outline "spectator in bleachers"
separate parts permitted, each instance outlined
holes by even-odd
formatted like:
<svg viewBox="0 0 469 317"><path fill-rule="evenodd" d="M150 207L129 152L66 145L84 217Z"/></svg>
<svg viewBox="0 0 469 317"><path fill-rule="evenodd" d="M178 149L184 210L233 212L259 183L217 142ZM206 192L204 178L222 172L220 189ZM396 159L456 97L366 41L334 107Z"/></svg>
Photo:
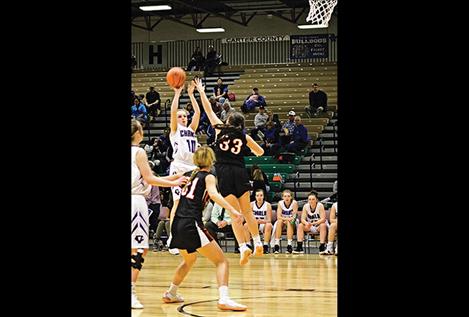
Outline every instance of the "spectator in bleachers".
<svg viewBox="0 0 469 317"><path fill-rule="evenodd" d="M217 116L218 117L222 116L221 115L222 109L223 111L222 104L218 101L216 100L214 96L211 96L209 99L209 101L212 107L212 109Z"/></svg>
<svg viewBox="0 0 469 317"><path fill-rule="evenodd" d="M156 117L158 117L161 111L161 105L160 107L161 101L160 95L156 90L155 92L154 87L151 86L145 96L145 103L148 108L151 119L150 121L155 121Z"/></svg>
<svg viewBox="0 0 469 317"><path fill-rule="evenodd" d="M255 195L251 202L251 206L255 217L259 226L259 232L262 232L264 236L263 237L264 243L263 241L264 254L269 254L269 242L271 238L272 230L272 208L270 203L266 201L265 197L265 193L262 189L258 189L254 191ZM246 222L244 225L246 240L250 242L251 236Z"/></svg>
<svg viewBox="0 0 469 317"><path fill-rule="evenodd" d="M271 119L271 116L265 111L265 107L261 105L259 108L259 111L256 115L254 119L254 126L256 127L251 130L251 136L254 140L258 140L263 138L265 134L267 122Z"/></svg>
<svg viewBox="0 0 469 317"><path fill-rule="evenodd" d="M264 132L264 136L263 141L260 146L264 149L264 155L267 156L276 156L280 151L279 152L280 147L279 142L279 129L275 126L273 121L268 121L267 124L266 129Z"/></svg>
<svg viewBox="0 0 469 317"><path fill-rule="evenodd" d="M221 57L220 56L214 48L213 45L210 45L207 54L205 62L204 73L205 76L212 74L221 61Z"/></svg>
<svg viewBox="0 0 469 317"><path fill-rule="evenodd" d="M259 189L263 190L264 193L267 193L266 183L267 177L266 177L264 172L258 167L258 168L252 170L252 190L250 198L250 202L251 201L255 200L256 195L256 191Z"/></svg>
<svg viewBox="0 0 469 317"><path fill-rule="evenodd" d="M280 135L280 144L281 146L285 146L291 142L293 133L296 126L294 121L296 114L294 111L289 111L288 114L288 119L283 125L279 135Z"/></svg>
<svg viewBox="0 0 469 317"><path fill-rule="evenodd" d="M137 120L143 125L144 127L147 121L147 112L146 108L142 102L137 98L134 98L134 103L131 107L131 116Z"/></svg>
<svg viewBox="0 0 469 317"><path fill-rule="evenodd" d="M325 254L326 250L325 245L327 234L328 227L326 219L326 214L323 203L319 202L317 191L312 190L308 196L308 202L303 207L301 217L301 221L298 226L297 231L297 248L295 249L295 253L305 253L302 246L304 238L304 232L309 232L313 234L320 234L320 239L319 254Z"/></svg>
<svg viewBox="0 0 469 317"><path fill-rule="evenodd" d="M256 107L260 107L261 105L265 107L267 106L266 104L265 97L259 94L259 92L258 88L253 88L252 92L245 100L242 106L241 107L242 113L246 113L250 111Z"/></svg>
<svg viewBox="0 0 469 317"><path fill-rule="evenodd" d="M220 117L221 121L225 122L229 114L235 112L235 109L231 107L231 104L228 99L224 99L223 102L222 106L223 110L221 113Z"/></svg>
<svg viewBox="0 0 469 317"><path fill-rule="evenodd" d="M205 59L200 49L200 47L196 47L196 48L191 57L191 59L186 69L186 71L191 71L198 70L198 71L202 70L204 65Z"/></svg>
<svg viewBox="0 0 469 317"><path fill-rule="evenodd" d="M287 228L287 253L292 253L293 249L292 244L295 226L297 221L298 213L298 205L297 201L293 199L291 190L286 189L282 193L282 200L278 201L277 216L277 220L274 226L275 238L274 253L278 254L280 250L280 239L282 234L282 230L285 225Z"/></svg>
<svg viewBox="0 0 469 317"><path fill-rule="evenodd" d="M218 238L217 236L217 232L230 233L234 235L232 228L232 220L228 212L225 212L225 209L218 204L214 203L211 213L211 219L205 225L206 228L215 241L219 244ZM235 243L235 251L239 248L237 240L238 239L234 239Z"/></svg>
<svg viewBox="0 0 469 317"><path fill-rule="evenodd" d="M312 90L309 94L309 107L305 108L306 113L310 116L316 116L320 114L321 112L325 112L328 110L327 103L327 94L323 91L319 89L319 85L317 83L313 83L312 86Z"/></svg>
<svg viewBox="0 0 469 317"><path fill-rule="evenodd" d="M224 98L227 99L228 97L228 86L222 83L224 82L220 76L217 80L217 85L215 85L213 89L214 93L213 95L216 101L219 101L220 98Z"/></svg>
<svg viewBox="0 0 469 317"><path fill-rule="evenodd" d="M301 118L300 116L296 116L294 120L295 122L295 127L293 131L292 138L292 139L288 145L287 145L286 149L288 152L292 152L298 154L298 152L305 148L308 144L309 140L306 127L302 124Z"/></svg>
<svg viewBox="0 0 469 317"><path fill-rule="evenodd" d="M337 226L338 206L338 202L335 202L332 206L330 210L329 222L330 224L328 236L328 241L325 254L331 255L333 254L338 255L338 242L336 241L335 245L335 250L333 249L334 241L335 240L336 240Z"/></svg>

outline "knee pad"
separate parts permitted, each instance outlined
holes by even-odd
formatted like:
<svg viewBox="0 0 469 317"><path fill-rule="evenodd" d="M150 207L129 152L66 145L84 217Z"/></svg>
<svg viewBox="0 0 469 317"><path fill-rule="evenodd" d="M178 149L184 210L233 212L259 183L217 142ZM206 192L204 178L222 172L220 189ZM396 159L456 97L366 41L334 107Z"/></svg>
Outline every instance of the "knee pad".
<svg viewBox="0 0 469 317"><path fill-rule="evenodd" d="M144 262L143 254L139 252L136 253L138 254L131 255L131 267L132 267L138 270L141 270L142 266L142 262L143 264Z"/></svg>

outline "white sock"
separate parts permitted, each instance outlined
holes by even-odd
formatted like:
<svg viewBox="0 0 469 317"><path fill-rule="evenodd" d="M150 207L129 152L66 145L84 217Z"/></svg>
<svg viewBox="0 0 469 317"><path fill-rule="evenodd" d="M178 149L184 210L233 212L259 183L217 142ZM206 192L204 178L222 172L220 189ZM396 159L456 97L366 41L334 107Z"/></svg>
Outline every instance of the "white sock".
<svg viewBox="0 0 469 317"><path fill-rule="evenodd" d="M169 293L175 296L177 293L178 286L172 283L171 284L169 289Z"/></svg>
<svg viewBox="0 0 469 317"><path fill-rule="evenodd" d="M136 283L135 282L131 282L131 289L132 293L135 293L136 291Z"/></svg>
<svg viewBox="0 0 469 317"><path fill-rule="evenodd" d="M242 250L240 249L244 249L247 248L246 243L240 243L239 246L240 251Z"/></svg>
<svg viewBox="0 0 469 317"><path fill-rule="evenodd" d="M327 248L328 250L332 250L333 246L333 242L328 242L327 244Z"/></svg>
<svg viewBox="0 0 469 317"><path fill-rule="evenodd" d="M280 239L275 238L275 245L279 245L280 243Z"/></svg>
<svg viewBox="0 0 469 317"><path fill-rule="evenodd" d="M291 247L292 243L292 239L288 239L288 245L290 245Z"/></svg>
<svg viewBox="0 0 469 317"><path fill-rule="evenodd" d="M223 285L219 287L219 300L224 300L229 299L228 290L228 286L224 285Z"/></svg>
<svg viewBox="0 0 469 317"><path fill-rule="evenodd" d="M268 246L268 242L264 241L263 245Z"/></svg>
<svg viewBox="0 0 469 317"><path fill-rule="evenodd" d="M256 236L252 236L252 237L254 244L254 245L258 245L261 244L260 236L258 235Z"/></svg>

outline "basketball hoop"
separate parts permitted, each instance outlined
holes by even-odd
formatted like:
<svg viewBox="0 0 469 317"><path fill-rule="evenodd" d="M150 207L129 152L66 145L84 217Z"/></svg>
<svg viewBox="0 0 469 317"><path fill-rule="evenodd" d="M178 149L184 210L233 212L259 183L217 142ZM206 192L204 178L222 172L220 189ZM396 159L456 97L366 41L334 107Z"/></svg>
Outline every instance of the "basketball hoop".
<svg viewBox="0 0 469 317"><path fill-rule="evenodd" d="M339 0L309 0L310 4L310 11L306 20L312 22L313 25L317 25L319 27L328 27L328 23L332 15L332 13L338 1Z"/></svg>

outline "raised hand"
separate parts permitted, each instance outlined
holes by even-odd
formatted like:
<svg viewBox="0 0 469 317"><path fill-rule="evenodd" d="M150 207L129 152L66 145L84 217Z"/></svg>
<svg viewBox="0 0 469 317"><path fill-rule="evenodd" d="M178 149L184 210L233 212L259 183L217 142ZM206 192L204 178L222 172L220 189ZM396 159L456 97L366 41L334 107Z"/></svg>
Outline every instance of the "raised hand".
<svg viewBox="0 0 469 317"><path fill-rule="evenodd" d="M199 92L204 91L204 87L202 83L202 80L200 78L196 78L193 80L195 83L196 87Z"/></svg>
<svg viewBox="0 0 469 317"><path fill-rule="evenodd" d="M195 87L196 87L196 85L193 79L190 83L189 87L188 87L187 91L189 95L193 95Z"/></svg>

